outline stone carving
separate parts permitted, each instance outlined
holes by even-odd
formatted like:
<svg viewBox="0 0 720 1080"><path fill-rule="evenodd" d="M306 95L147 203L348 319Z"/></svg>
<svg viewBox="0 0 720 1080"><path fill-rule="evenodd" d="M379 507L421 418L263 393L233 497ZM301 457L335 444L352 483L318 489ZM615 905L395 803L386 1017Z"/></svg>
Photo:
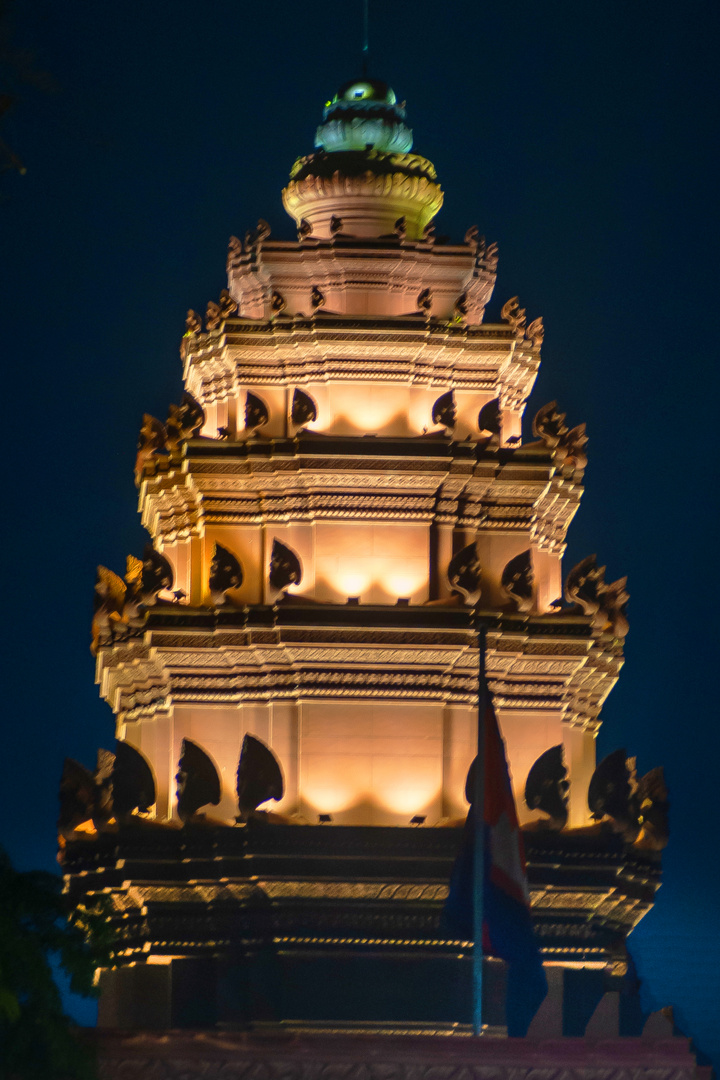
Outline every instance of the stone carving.
<svg viewBox="0 0 720 1080"><path fill-rule="evenodd" d="M218 773L210 757L195 743L185 738L182 743L181 752L176 779L177 808L179 816L184 823L193 818L200 808L209 804L217 806L221 798L221 788Z"/></svg>
<svg viewBox="0 0 720 1080"><path fill-rule="evenodd" d="M329 227L331 235L334 236L341 234L343 227L343 222L341 218L335 215L332 215L330 221Z"/></svg>
<svg viewBox="0 0 720 1080"><path fill-rule="evenodd" d="M478 417L478 427L481 433L488 433L498 441L501 435L502 421L502 412L499 399L495 398L484 405L479 412Z"/></svg>
<svg viewBox="0 0 720 1080"><path fill-rule="evenodd" d="M479 238L479 231L477 226L473 224L466 232L464 236L464 243L470 247L475 255L476 255L481 244L484 244L484 238Z"/></svg>
<svg viewBox="0 0 720 1080"><path fill-rule="evenodd" d="M416 303L417 302L418 309L428 314L430 313L432 306L432 292L430 288L424 288L418 295Z"/></svg>
<svg viewBox="0 0 720 1080"><path fill-rule="evenodd" d="M516 556L508 562L503 571L501 578L501 588L508 598L514 601L517 611L525 613L529 612L533 609L534 595L534 576L531 549L527 549Z"/></svg>
<svg viewBox="0 0 720 1080"><path fill-rule="evenodd" d="M640 830L639 818L636 797L637 784L635 768L635 759L629 759L624 748L615 751L608 755L599 763L592 776L588 791L588 804L592 817L597 821L606 821L629 842L636 840Z"/></svg>
<svg viewBox="0 0 720 1080"><path fill-rule="evenodd" d="M279 315L286 307L286 300L278 290L273 290L271 296L270 308L273 316Z"/></svg>
<svg viewBox="0 0 720 1080"><path fill-rule="evenodd" d="M191 438L201 429L205 422L205 412L201 405L189 392L184 391L180 405L170 404L168 418L165 426L166 432L166 448L171 451L178 450L181 444Z"/></svg>
<svg viewBox="0 0 720 1080"><path fill-rule="evenodd" d="M271 235L271 229L269 225L264 219L260 218L255 229L245 233L245 246L248 251L254 251Z"/></svg>
<svg viewBox="0 0 720 1080"><path fill-rule="evenodd" d="M669 836L668 809L668 792L662 767L651 770L641 778L637 778L635 758L628 758L624 748L615 751L602 760L592 776L588 792L588 805L595 821L605 821L628 841L645 850L661 850L666 846Z"/></svg>
<svg viewBox="0 0 720 1080"><path fill-rule="evenodd" d="M668 791L662 767L656 767L639 779L636 795L639 813L640 832L636 840L636 847L646 850L661 850L666 846L669 839L669 827L668 814L669 808Z"/></svg>
<svg viewBox="0 0 720 1080"><path fill-rule="evenodd" d="M584 449L588 441L585 423L569 430L565 422L566 415L558 411L556 402L552 401L539 410L533 419L533 433L553 454L555 463L558 468L571 470L575 480L580 480L587 464L587 455Z"/></svg>
<svg viewBox="0 0 720 1080"><path fill-rule="evenodd" d="M457 322L462 322L468 314L468 307L467 292L463 292L457 299L454 304L453 313L454 320Z"/></svg>
<svg viewBox="0 0 720 1080"><path fill-rule="evenodd" d="M112 767L112 795L113 811L116 821L120 824L125 822L137 811L147 814L156 800L156 787L151 767L143 755L134 747L122 740L116 740L114 757Z"/></svg>
<svg viewBox="0 0 720 1080"><path fill-rule="evenodd" d="M231 235L228 242L227 266L228 266L239 258L242 253L242 242L237 236Z"/></svg>
<svg viewBox="0 0 720 1080"><path fill-rule="evenodd" d="M529 324L525 332L526 339L529 340L533 349L537 349L541 346L544 339L544 327L542 317L538 317Z"/></svg>
<svg viewBox="0 0 720 1080"><path fill-rule="evenodd" d="M220 305L212 301L207 304L205 318L206 328L209 331L216 329L220 324L222 320Z"/></svg>
<svg viewBox="0 0 720 1080"><path fill-rule="evenodd" d="M312 235L313 231L313 225L304 218L301 218L297 229L299 241Z"/></svg>
<svg viewBox="0 0 720 1080"><path fill-rule="evenodd" d="M324 294L318 286L313 286L311 293L311 305L314 311L325 305L326 299Z"/></svg>
<svg viewBox="0 0 720 1080"><path fill-rule="evenodd" d="M584 615L593 616L593 624L600 629L610 629L616 638L623 639L627 635L629 628L626 612L629 595L627 591L627 576L609 584L604 581L605 567L598 567L596 554L585 558L572 569L568 575L565 587L565 599L568 603L577 605Z"/></svg>
<svg viewBox="0 0 720 1080"><path fill-rule="evenodd" d="M144 414L137 444L137 452L135 464L135 478L138 483L146 462L156 453L165 448L167 435L165 427L158 419L149 414Z"/></svg>
<svg viewBox="0 0 720 1080"><path fill-rule="evenodd" d="M142 621L142 576L143 564L141 560L134 556L130 555L126 557L126 571L124 579L126 588L123 612L123 619L131 625Z"/></svg>
<svg viewBox="0 0 720 1080"><path fill-rule="evenodd" d="M214 330L227 318L237 312L237 305L227 289L222 289L218 303L211 301L207 304L206 315L206 328L209 330Z"/></svg>
<svg viewBox="0 0 720 1080"><path fill-rule="evenodd" d="M57 822L58 835L67 838L80 826L92 820L94 827L98 809L98 788L95 777L90 771L72 758L65 758L59 789L59 812Z"/></svg>
<svg viewBox="0 0 720 1080"><path fill-rule="evenodd" d="M240 562L228 549L216 543L214 549L213 557L210 565L209 584L210 593L213 605L221 606L227 603L227 592L231 589L241 587L243 580L243 574Z"/></svg>
<svg viewBox="0 0 720 1080"><path fill-rule="evenodd" d="M588 462L587 454L584 449L588 441L586 433L586 424L583 423L570 430L555 452L555 460L558 467L571 469L575 480L581 479Z"/></svg>
<svg viewBox="0 0 720 1080"><path fill-rule="evenodd" d="M393 231L400 241L406 240L407 226L406 216L401 216L394 223Z"/></svg>
<svg viewBox="0 0 720 1080"><path fill-rule="evenodd" d="M482 572L477 553L476 543L473 541L458 552L450 561L447 572L448 580L454 592L461 597L464 604L471 607L476 605L481 595L480 581Z"/></svg>
<svg viewBox="0 0 720 1080"><path fill-rule="evenodd" d="M292 585L299 585L302 579L302 570L300 559L292 549L274 537L269 568L269 583L272 589L278 594L284 593Z"/></svg>
<svg viewBox="0 0 720 1080"><path fill-rule="evenodd" d="M280 801L284 793L284 782L281 768L274 754L266 745L253 735L246 734L243 739L237 774L237 794L240 821L247 821L255 812L258 806L270 800Z"/></svg>
<svg viewBox="0 0 720 1080"><path fill-rule="evenodd" d="M630 595L627 591L627 577L624 577L604 587L601 596L601 602L600 611L605 617L614 637L622 640L626 637L629 630L629 625L626 613Z"/></svg>
<svg viewBox="0 0 720 1080"><path fill-rule="evenodd" d="M527 777L524 794L525 802L529 809L542 811L548 817L536 823L538 827L546 828L553 831L561 831L568 822L568 801L569 783L567 779L567 771L563 758L563 745L559 744L544 752L533 765Z"/></svg>
<svg viewBox="0 0 720 1080"><path fill-rule="evenodd" d="M269 419L269 413L265 402L257 395L248 390L246 395L245 414L245 428L253 434L261 427L267 424Z"/></svg>
<svg viewBox="0 0 720 1080"><path fill-rule="evenodd" d="M156 550L152 542L148 542L144 547L140 585L140 597L142 604L148 607L157 604L157 595L162 589L171 590L174 580L174 572L168 559L162 554Z"/></svg>
<svg viewBox="0 0 720 1080"><path fill-rule="evenodd" d="M506 302L501 309L501 316L502 320L508 323L516 335L520 335L524 330L526 322L526 310L519 306L519 298L516 296Z"/></svg>
<svg viewBox="0 0 720 1080"><path fill-rule="evenodd" d="M202 321L197 312L190 308L187 312L185 326L186 324L186 333L193 334L199 334L202 330Z"/></svg>
<svg viewBox="0 0 720 1080"><path fill-rule="evenodd" d="M454 391L452 389L438 397L433 405L431 416L433 424L442 426L445 430L447 434L451 434L456 424L456 405Z"/></svg>
<svg viewBox="0 0 720 1080"><path fill-rule="evenodd" d="M295 388L292 401L291 410L291 420L294 425L301 427L317 419L317 407L315 401L310 395L298 388Z"/></svg>
<svg viewBox="0 0 720 1080"><path fill-rule="evenodd" d="M224 320L237 312L237 303L230 294L228 288L223 288L220 293L219 302L221 314Z"/></svg>
<svg viewBox="0 0 720 1080"><path fill-rule="evenodd" d="M564 422L566 415L558 411L556 401L551 401L540 409L535 415L532 425L533 434L544 443L548 449L553 450L557 448L564 436L568 434L568 429Z"/></svg>
<svg viewBox="0 0 720 1080"><path fill-rule="evenodd" d="M92 624L92 634L91 653L96 656L99 645L113 639L115 627L121 622L125 600L126 586L122 579L112 571L99 564L96 576L94 612Z"/></svg>
<svg viewBox="0 0 720 1080"><path fill-rule="evenodd" d="M488 245L484 236L481 236L478 245L476 255L476 263L481 265L487 270L492 273L496 272L499 257L498 250L498 245L495 241Z"/></svg>
<svg viewBox="0 0 720 1080"><path fill-rule="evenodd" d="M423 241L429 244L435 244L435 226L429 222L423 229L422 238Z"/></svg>

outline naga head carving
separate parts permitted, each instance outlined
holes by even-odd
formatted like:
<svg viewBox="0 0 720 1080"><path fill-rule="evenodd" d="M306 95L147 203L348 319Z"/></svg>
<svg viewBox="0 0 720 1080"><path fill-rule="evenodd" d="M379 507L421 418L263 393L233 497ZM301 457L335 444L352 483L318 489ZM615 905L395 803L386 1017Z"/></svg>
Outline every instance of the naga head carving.
<svg viewBox="0 0 720 1080"><path fill-rule="evenodd" d="M594 615L599 611L601 604L601 596L605 587L604 582L605 567L598 567L596 554L585 558L572 569L568 575L565 587L565 598L568 603L579 604L585 615Z"/></svg>
<svg viewBox="0 0 720 1080"><path fill-rule="evenodd" d="M118 823L130 817L136 810L142 813L147 813L156 801L156 788L152 771L145 757L126 741L116 740L114 758L111 772L113 811Z"/></svg>
<svg viewBox="0 0 720 1080"><path fill-rule="evenodd" d="M254 432L261 427L267 424L269 420L269 411L264 401L257 395L250 391L247 391L245 409L245 429L251 432Z"/></svg>
<svg viewBox="0 0 720 1080"><path fill-rule="evenodd" d="M191 438L201 429L205 422L205 412L201 405L189 392L184 391L180 405L170 404L166 427L167 436L166 443L169 450L177 450L181 444Z"/></svg>
<svg viewBox="0 0 720 1080"><path fill-rule="evenodd" d="M668 791L662 767L656 767L639 779L636 796L639 814L640 832L636 841L636 846L646 850L661 850L666 846L669 839L669 806Z"/></svg>
<svg viewBox="0 0 720 1080"><path fill-rule="evenodd" d="M481 595L480 581L482 570L478 557L476 543L472 542L460 550L451 560L448 566L447 574L448 580L453 590L460 595L467 606L475 606L479 600Z"/></svg>
<svg viewBox="0 0 720 1080"><path fill-rule="evenodd" d="M280 801L284 792L284 783L282 771L279 762L270 748L253 735L246 734L243 741L237 773L237 793L240 820L245 820L254 813L258 806L269 800Z"/></svg>
<svg viewBox="0 0 720 1080"><path fill-rule="evenodd" d="M115 629L122 619L127 589L125 582L111 570L101 565L97 569L92 627L92 636L91 653L95 656L100 645L113 639Z"/></svg>
<svg viewBox="0 0 720 1080"><path fill-rule="evenodd" d="M269 583L273 590L279 593L285 592L292 585L299 585L302 579L302 568L300 560L296 553L289 547L274 537L269 570Z"/></svg>
<svg viewBox="0 0 720 1080"><path fill-rule="evenodd" d="M167 432L164 424L150 414L144 414L138 438L135 468L135 475L136 483L140 480L145 463L157 452L165 449L167 441Z"/></svg>
<svg viewBox="0 0 720 1080"><path fill-rule="evenodd" d="M432 419L432 423L444 427L447 433L451 435L456 423L456 406L454 390L452 389L438 397L433 405L431 415Z"/></svg>
<svg viewBox="0 0 720 1080"><path fill-rule="evenodd" d="M210 565L209 586L212 601L214 605L219 606L225 604L227 599L226 594L230 589L241 587L243 580L243 574L240 562L228 549L216 543L214 548L213 557Z"/></svg>
<svg viewBox="0 0 720 1080"><path fill-rule="evenodd" d="M516 296L507 301L503 306L501 310L501 316L502 320L508 323L513 331L518 334L524 329L526 322L526 310L520 307L519 302L519 298Z"/></svg>
<svg viewBox="0 0 720 1080"><path fill-rule="evenodd" d="M614 830L631 843L637 838L640 827L636 796L637 782L635 774L635 759L628 759L624 748L615 751L604 758L596 768L591 779L588 791L588 805L593 818L597 821L608 820Z"/></svg>
<svg viewBox="0 0 720 1080"><path fill-rule="evenodd" d="M143 551L140 594L142 603L147 606L151 606L157 603L157 594L163 589L167 590L171 589L174 581L174 574L172 566L168 559L154 548L153 544L149 542L145 546Z"/></svg>
<svg viewBox="0 0 720 1080"><path fill-rule="evenodd" d="M268 239L271 234L271 229L267 221L261 218L258 221L256 228L245 233L245 246L247 251L254 251L264 240Z"/></svg>
<svg viewBox="0 0 720 1080"><path fill-rule="evenodd" d="M200 808L206 805L218 805L221 798L220 780L215 766L207 753L191 740L183 739L176 778L176 789L178 814L182 821L186 821L194 816Z"/></svg>
<svg viewBox="0 0 720 1080"><path fill-rule="evenodd" d="M508 562L503 571L501 579L501 587L507 596L515 602L516 607L519 612L527 612L532 610L534 599L534 586L535 582L531 549L527 549L516 556Z"/></svg>
<svg viewBox="0 0 720 1080"><path fill-rule="evenodd" d="M532 425L532 429L534 436L542 441L548 449L553 450L558 447L561 441L568 432L565 422L566 414L559 412L556 401L551 401L540 409L535 415Z"/></svg>
<svg viewBox="0 0 720 1080"><path fill-rule="evenodd" d="M317 407L313 398L308 394L299 388L295 388L292 401L291 410L291 419L293 424L299 427L303 427L317 419Z"/></svg>
<svg viewBox="0 0 720 1080"><path fill-rule="evenodd" d="M481 409L478 415L478 427L481 432L486 432L498 438L501 436L502 422L502 412L499 399L495 398L484 405Z"/></svg>
<svg viewBox="0 0 720 1080"><path fill-rule="evenodd" d="M563 745L559 744L544 752L534 763L527 777L524 794L526 804L530 810L539 810L548 816L541 824L554 831L561 831L567 823L568 813L569 782L563 756Z"/></svg>

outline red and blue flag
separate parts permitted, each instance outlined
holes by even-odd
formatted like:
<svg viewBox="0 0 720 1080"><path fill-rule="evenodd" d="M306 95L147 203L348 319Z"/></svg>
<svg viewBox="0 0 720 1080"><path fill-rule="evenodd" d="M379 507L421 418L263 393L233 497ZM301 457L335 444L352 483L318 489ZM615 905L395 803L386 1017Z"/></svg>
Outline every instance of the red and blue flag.
<svg viewBox="0 0 720 1080"><path fill-rule="evenodd" d="M523 842L511 786L504 745L498 726L490 692L486 690L484 718L485 773L483 786L484 802L481 826L484 830L483 920L483 952L506 961L508 965L507 1008L508 1034L523 1035L547 992L547 982L532 926ZM444 915L447 928L467 940L474 939L473 918L475 828L479 815L475 806L471 804L464 830L463 844L453 870ZM467 787L472 798L472 765Z"/></svg>

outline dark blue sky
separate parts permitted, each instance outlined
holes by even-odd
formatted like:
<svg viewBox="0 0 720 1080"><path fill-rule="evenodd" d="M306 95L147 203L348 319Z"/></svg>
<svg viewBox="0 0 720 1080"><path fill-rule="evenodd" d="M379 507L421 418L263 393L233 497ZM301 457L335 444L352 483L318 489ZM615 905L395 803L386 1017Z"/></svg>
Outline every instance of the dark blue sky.
<svg viewBox="0 0 720 1080"><path fill-rule="evenodd" d="M556 397L573 423L587 421L590 438L586 496L571 532L566 568L595 550L613 578L627 574L632 598L626 667L605 708L599 754L625 744L642 771L663 763L671 789L673 834L657 906L632 939L649 1004L677 1004L680 1022L704 1048L720 1055L714 1019L720 1002L719 865L715 823L720 759L714 684L718 635L716 414L718 397L717 43L720 20L716 3L531 2L381 4L373 0L370 73L388 79L408 106L417 151L434 161L447 196L437 230L458 240L472 223L501 247L494 315L512 294L546 324L543 367L527 414ZM1 131L28 168L27 176L0 174L0 265L3 329L5 568L4 778L0 795L0 833L20 866L53 865L57 782L66 753L90 764L114 734L110 711L97 697L88 645L95 565L99 562L121 570L127 553L142 548L131 467L141 413L162 415L180 391L179 343L187 307L203 308L223 288L226 239L266 217L277 236L295 236L279 195L295 156L310 151L323 102L359 68L360 4L224 3L85 4L27 0L12 7L13 42L54 78L52 93L15 83L20 98Z"/></svg>

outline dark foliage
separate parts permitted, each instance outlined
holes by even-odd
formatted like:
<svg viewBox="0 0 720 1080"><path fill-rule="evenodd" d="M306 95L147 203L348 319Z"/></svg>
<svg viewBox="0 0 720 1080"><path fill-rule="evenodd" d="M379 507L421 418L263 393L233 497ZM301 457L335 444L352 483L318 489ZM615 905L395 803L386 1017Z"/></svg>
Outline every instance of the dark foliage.
<svg viewBox="0 0 720 1080"><path fill-rule="evenodd" d="M56 959L70 979L71 990L90 997L96 993L93 983L95 968L109 961L112 935L107 918L107 902L102 898L91 908L83 905L69 913L60 877L43 871L21 872L14 870L6 853L0 847L0 1080L92 1080L96 1075L92 1052L78 1040L62 1007L61 997L53 976L52 961Z"/></svg>

